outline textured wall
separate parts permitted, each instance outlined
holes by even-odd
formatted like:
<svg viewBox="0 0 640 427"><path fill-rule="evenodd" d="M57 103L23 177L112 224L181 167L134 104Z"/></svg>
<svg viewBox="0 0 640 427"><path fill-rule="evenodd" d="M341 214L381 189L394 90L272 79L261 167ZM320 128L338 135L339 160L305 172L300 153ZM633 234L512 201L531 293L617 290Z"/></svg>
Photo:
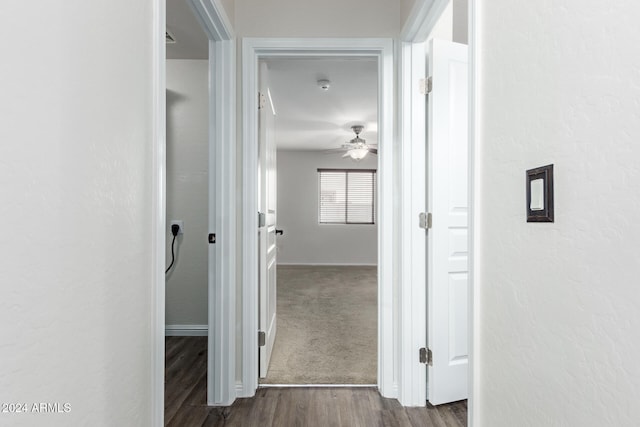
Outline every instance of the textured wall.
<svg viewBox="0 0 640 427"><path fill-rule="evenodd" d="M397 0L351 0L346 2L341 0L325 0L321 2L306 0L235 0L235 29L238 37L393 37L399 35L400 27L400 7Z"/></svg>
<svg viewBox="0 0 640 427"><path fill-rule="evenodd" d="M185 233L177 237L175 246L178 257L166 279L166 325L205 325L209 322L207 316L208 244L206 238L208 225L208 60L167 60L167 177L167 267L171 260L171 235L169 226L170 220L183 220Z"/></svg>
<svg viewBox="0 0 640 427"><path fill-rule="evenodd" d="M151 425L152 275L152 116L151 1L105 0L92 1L62 0L34 3L17 0L4 0L0 5L0 38L12 41L2 47L0 128L0 217L4 226L0 240L0 403L32 403L70 404L70 413L0 414L0 424L8 426L116 426Z"/></svg>
<svg viewBox="0 0 640 427"><path fill-rule="evenodd" d="M638 288L640 227L637 218L640 207L640 68L638 19L640 6L637 2L491 0L479 2L480 131L478 163L481 181L476 184L479 200L479 243L476 249L480 271L478 284L478 360L476 405L478 426L636 426L640 417L640 365L636 359L640 349L640 292ZM555 163L555 223L529 224L525 223L525 169Z"/></svg>
<svg viewBox="0 0 640 427"><path fill-rule="evenodd" d="M220 3L223 7L225 13L229 19L230 22L235 29L235 1L237 0L220 0Z"/></svg>
<svg viewBox="0 0 640 427"><path fill-rule="evenodd" d="M283 229L285 234L278 237L278 264L377 264L377 225L331 225L318 223L318 168L377 169L377 156L370 155L358 163L342 158L338 154L330 155L321 152L307 151L278 151L277 157L278 183L277 229Z"/></svg>

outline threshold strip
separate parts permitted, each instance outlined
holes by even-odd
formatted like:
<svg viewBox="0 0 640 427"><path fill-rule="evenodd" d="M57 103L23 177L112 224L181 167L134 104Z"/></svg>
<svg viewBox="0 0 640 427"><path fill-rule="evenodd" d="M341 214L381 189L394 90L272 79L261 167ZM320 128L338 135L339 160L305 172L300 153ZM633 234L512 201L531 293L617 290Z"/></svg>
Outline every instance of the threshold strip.
<svg viewBox="0 0 640 427"><path fill-rule="evenodd" d="M377 388L377 384L259 384L257 388L277 388L275 387L284 388Z"/></svg>

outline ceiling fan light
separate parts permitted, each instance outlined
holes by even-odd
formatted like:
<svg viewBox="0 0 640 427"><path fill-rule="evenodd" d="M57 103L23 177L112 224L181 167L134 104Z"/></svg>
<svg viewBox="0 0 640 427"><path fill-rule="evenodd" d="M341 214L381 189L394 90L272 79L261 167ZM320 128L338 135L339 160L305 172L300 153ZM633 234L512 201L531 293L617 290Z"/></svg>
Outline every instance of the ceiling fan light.
<svg viewBox="0 0 640 427"><path fill-rule="evenodd" d="M354 160L358 161L363 159L367 154L369 149L365 148L355 148L357 149L352 149L348 151L349 156Z"/></svg>

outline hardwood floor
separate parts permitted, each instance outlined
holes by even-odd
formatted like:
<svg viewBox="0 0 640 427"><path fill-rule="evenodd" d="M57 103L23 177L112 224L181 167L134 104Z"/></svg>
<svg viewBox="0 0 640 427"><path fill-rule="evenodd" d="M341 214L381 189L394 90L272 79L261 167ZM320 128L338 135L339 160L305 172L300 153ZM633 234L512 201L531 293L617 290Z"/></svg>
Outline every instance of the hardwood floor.
<svg viewBox="0 0 640 427"><path fill-rule="evenodd" d="M370 427L374 426L449 427L467 426L467 401L426 408L403 408L396 399L382 398L375 388L259 388L254 398L237 399L231 407L206 407L206 337L166 337L165 395L165 425L185 427L198 426L312 427L329 426Z"/></svg>

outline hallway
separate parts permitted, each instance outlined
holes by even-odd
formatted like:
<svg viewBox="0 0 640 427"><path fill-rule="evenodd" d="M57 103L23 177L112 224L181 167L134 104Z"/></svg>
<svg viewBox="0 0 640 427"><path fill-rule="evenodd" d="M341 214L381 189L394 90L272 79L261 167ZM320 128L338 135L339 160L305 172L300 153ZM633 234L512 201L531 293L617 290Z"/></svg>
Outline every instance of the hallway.
<svg viewBox="0 0 640 427"><path fill-rule="evenodd" d="M206 337L166 337L165 425L180 427L219 426L302 427L327 426L372 427L377 426L396 427L462 427L467 425L467 401L426 408L403 408L396 399L388 399L381 397L375 388L364 387L288 388L260 388L253 398L238 399L231 407L206 407Z"/></svg>

